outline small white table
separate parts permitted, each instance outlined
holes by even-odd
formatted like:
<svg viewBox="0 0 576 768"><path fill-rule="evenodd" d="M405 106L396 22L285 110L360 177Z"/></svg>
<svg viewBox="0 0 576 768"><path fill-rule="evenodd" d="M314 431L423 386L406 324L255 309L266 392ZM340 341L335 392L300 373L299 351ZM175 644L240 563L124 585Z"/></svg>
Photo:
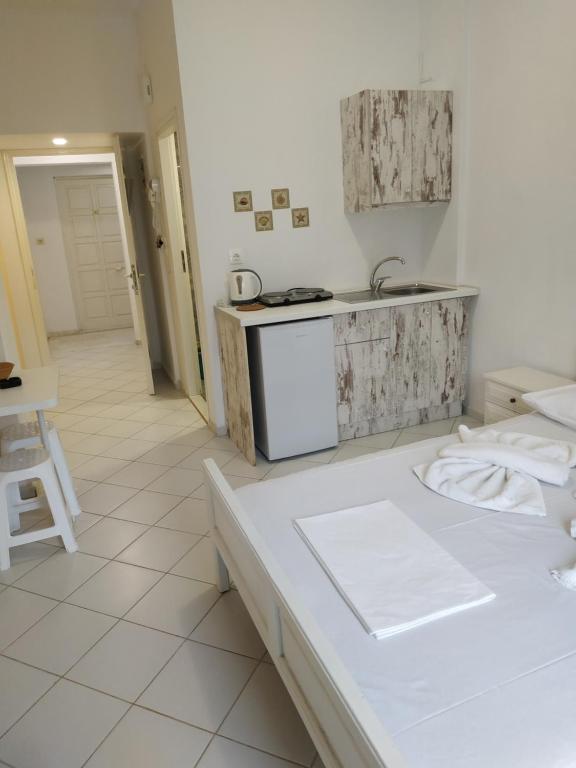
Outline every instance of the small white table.
<svg viewBox="0 0 576 768"><path fill-rule="evenodd" d="M527 367L516 367L484 373L485 385L485 404L484 417L485 425L531 412L532 409L523 402L522 395L529 392L545 390L570 385L575 381Z"/></svg>
<svg viewBox="0 0 576 768"><path fill-rule="evenodd" d="M0 417L16 415L34 410L37 416L42 443L46 449L50 451L47 425L44 410L57 406L58 400L58 367L42 367L16 371L11 375L18 376L22 379L22 386L5 389L0 389Z"/></svg>

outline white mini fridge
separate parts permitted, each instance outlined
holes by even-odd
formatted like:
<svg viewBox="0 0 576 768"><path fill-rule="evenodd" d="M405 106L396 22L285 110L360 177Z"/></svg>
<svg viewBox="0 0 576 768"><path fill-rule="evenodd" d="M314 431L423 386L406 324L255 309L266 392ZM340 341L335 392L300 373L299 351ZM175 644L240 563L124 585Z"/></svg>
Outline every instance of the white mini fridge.
<svg viewBox="0 0 576 768"><path fill-rule="evenodd" d="M278 459L326 449L338 444L335 359L332 317L259 326L247 329L255 439L256 446L269 460Z"/></svg>

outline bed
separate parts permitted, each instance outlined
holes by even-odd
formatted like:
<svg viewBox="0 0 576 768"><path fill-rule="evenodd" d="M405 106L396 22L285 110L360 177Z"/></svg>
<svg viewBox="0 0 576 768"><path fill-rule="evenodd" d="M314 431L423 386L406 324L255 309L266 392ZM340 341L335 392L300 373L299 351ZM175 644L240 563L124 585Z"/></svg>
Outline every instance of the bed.
<svg viewBox="0 0 576 768"><path fill-rule="evenodd" d="M550 578L548 568L570 566L576 559L576 543L569 535L569 521L576 516L575 472L565 487L543 487L548 513L545 518L499 513L466 506L430 492L411 473L412 466L433 459L441 446L455 441L452 435L232 490L214 463L208 460L205 468L211 499L213 541L216 545L219 589L226 590L232 577L327 768L558 768L576 765L576 595ZM490 603L378 642L365 632L293 526L292 519L390 499L498 596ZM497 428L574 441L574 431L539 415L531 414L501 422Z"/></svg>

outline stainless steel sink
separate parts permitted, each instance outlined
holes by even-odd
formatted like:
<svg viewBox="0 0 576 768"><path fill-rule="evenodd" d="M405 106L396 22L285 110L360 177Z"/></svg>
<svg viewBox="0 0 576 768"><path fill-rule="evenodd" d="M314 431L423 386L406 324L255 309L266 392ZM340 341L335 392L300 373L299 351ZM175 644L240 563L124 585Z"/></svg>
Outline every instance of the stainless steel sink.
<svg viewBox="0 0 576 768"><path fill-rule="evenodd" d="M402 296L411 296L453 290L455 288L444 286L437 286L421 283L412 283L385 288L382 288L378 291L369 289L365 290L335 294L334 298L347 303L357 303L373 301Z"/></svg>

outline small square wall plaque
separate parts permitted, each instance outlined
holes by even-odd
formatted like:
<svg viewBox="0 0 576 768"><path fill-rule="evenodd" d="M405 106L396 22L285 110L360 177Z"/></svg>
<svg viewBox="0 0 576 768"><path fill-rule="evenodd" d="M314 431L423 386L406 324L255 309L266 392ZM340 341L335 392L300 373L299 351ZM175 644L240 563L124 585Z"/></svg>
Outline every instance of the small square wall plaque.
<svg viewBox="0 0 576 768"><path fill-rule="evenodd" d="M253 210L252 201L252 195L251 191L234 191L233 194L234 204L234 208L235 212L243 212L248 211L248 212Z"/></svg>
<svg viewBox="0 0 576 768"><path fill-rule="evenodd" d="M273 230L273 216L272 211L258 211L254 213L255 217L255 223L256 231L268 231Z"/></svg>
<svg viewBox="0 0 576 768"><path fill-rule="evenodd" d="M309 226L309 210L306 206L306 208L292 208L292 223L294 228L300 228Z"/></svg>
<svg viewBox="0 0 576 768"><path fill-rule="evenodd" d="M290 207L289 190L288 188L283 188L279 189L271 189L272 205L273 209L286 209Z"/></svg>

